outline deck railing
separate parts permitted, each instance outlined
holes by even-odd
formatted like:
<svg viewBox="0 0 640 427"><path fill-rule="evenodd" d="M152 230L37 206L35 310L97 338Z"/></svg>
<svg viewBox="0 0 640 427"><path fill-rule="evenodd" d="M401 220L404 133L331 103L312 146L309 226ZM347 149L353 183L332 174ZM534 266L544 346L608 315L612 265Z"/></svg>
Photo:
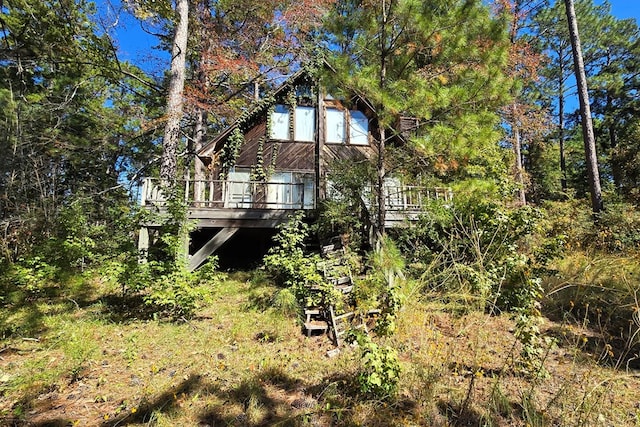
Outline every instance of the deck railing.
<svg viewBox="0 0 640 427"><path fill-rule="evenodd" d="M315 209L315 187L311 182L287 183L232 180L182 180L178 183L184 190L185 201L190 207L201 208L260 209ZM451 189L442 187L430 188L420 186L402 185L385 185L385 209L390 212L418 212L423 211L428 201L438 200L448 202L452 200L453 194ZM141 205L146 206L152 205L161 206L166 203L166 198L162 192L159 179L147 178L143 181L141 200ZM374 194L369 190L362 196L368 206L375 206Z"/></svg>
<svg viewBox="0 0 640 427"><path fill-rule="evenodd" d="M231 180L179 180L178 184L184 191L184 198L188 206L198 208L263 209L313 209L315 205L315 188L303 182L297 183L285 183ZM161 206L166 203L166 198L162 191L159 179L145 178L142 185L141 206L147 206L152 205Z"/></svg>
<svg viewBox="0 0 640 427"><path fill-rule="evenodd" d="M411 212L423 211L427 202L437 200L447 202L453 201L453 193L451 189L441 187L429 188L420 186L404 185L385 185L385 209L388 211Z"/></svg>

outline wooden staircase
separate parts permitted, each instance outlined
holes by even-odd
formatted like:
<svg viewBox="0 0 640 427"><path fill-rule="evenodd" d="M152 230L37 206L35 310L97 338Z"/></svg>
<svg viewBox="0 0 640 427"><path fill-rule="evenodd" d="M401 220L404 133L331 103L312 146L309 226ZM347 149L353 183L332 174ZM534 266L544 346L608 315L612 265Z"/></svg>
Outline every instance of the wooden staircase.
<svg viewBox="0 0 640 427"><path fill-rule="evenodd" d="M339 347L343 341L343 337L351 327L358 327L366 329L366 324L356 312L350 310L339 312L334 305L327 307L313 307L305 310L306 320L304 326L308 337L318 330L324 333L330 331L335 344ZM352 292L354 283L346 252L339 239L334 239L331 243L321 246L320 250L323 261L317 265L318 269L322 274L326 282L332 285L346 297Z"/></svg>

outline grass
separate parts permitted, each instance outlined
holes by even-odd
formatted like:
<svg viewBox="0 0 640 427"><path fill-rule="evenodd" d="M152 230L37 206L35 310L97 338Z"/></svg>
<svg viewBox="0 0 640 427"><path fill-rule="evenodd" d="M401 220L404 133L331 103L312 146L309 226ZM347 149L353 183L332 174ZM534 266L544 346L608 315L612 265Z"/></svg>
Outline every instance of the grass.
<svg viewBox="0 0 640 427"><path fill-rule="evenodd" d="M359 368L355 350L346 346L335 358L325 354L334 347L326 336L305 338L289 297L263 280L255 280L247 273L232 274L214 290L214 301L190 321L168 322L136 309L136 302L118 297L119 287L88 275L82 284L59 285L56 289L27 303L16 297L0 315L0 325L5 332L0 351L0 425L198 426L327 425L470 425L505 426L640 425L640 379L634 370L601 360L598 346L590 345L601 332L574 307L567 317L552 315L543 326L544 335L557 339L545 352L546 377L524 377L514 367L519 351L513 332L514 324L506 315L490 316L478 311L447 310L453 298L437 294L423 295L414 292L399 312L397 333L383 342L397 349L402 369L398 396L377 400L360 396L354 382ZM586 274L569 276L568 271L592 271L583 258L558 266L566 276L586 283ZM556 291L557 303L548 305L555 314L571 300ZM552 289L565 285L549 282Z"/></svg>

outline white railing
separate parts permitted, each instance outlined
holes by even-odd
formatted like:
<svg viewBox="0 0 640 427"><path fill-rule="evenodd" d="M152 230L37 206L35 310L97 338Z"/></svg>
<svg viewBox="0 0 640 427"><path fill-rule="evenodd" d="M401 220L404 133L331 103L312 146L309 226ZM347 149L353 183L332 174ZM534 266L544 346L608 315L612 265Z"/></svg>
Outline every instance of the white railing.
<svg viewBox="0 0 640 427"><path fill-rule="evenodd" d="M312 183L287 183L228 180L181 180L177 183L184 189L185 202L191 207L202 208L215 208L276 209L313 209L315 205L315 188ZM160 206L166 203L166 198L161 190L160 179L145 178L142 185L141 206L153 205Z"/></svg>
<svg viewBox="0 0 640 427"><path fill-rule="evenodd" d="M185 202L191 207L202 208L259 209L315 209L315 187L311 181L292 183L266 182L234 180L182 180L178 182L184 189ZM420 186L402 185L392 185L386 184L384 188L385 209L390 212L419 212L424 210L427 203L434 200L438 201L449 202L453 199L452 189L440 187L430 188ZM142 188L141 205L162 205L167 201L162 192L159 179L145 178ZM368 208L376 205L374 195L368 188L363 195L363 199ZM338 193L331 196L339 197Z"/></svg>
<svg viewBox="0 0 640 427"><path fill-rule="evenodd" d="M385 209L388 211L420 211L424 210L426 203L433 200L448 202L452 201L453 197L453 191L449 188L444 188L440 187L430 188L420 186L402 185L397 186L391 185L385 185Z"/></svg>

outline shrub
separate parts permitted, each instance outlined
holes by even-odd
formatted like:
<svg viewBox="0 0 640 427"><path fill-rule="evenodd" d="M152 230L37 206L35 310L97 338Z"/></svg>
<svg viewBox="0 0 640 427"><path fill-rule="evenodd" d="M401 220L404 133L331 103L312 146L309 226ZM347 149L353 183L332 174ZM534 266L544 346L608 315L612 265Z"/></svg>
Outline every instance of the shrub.
<svg viewBox="0 0 640 427"><path fill-rule="evenodd" d="M140 253L129 254L126 266L121 272L119 281L122 285L123 293L131 292L141 294L145 304L172 317L191 317L197 309L209 302L211 293L211 286L216 285L220 277L215 271L217 267L217 261L216 257L210 257L207 263L197 271L189 271L187 267L187 260L184 249L184 243L192 226L186 220L186 206L179 194L170 198L167 204L168 216L164 217L164 222L159 238L163 245L159 250L154 253L154 257L140 263Z"/></svg>
<svg viewBox="0 0 640 427"><path fill-rule="evenodd" d="M303 220L304 212L299 212L290 216L289 221L279 226L278 232L273 239L275 244L264 258L263 263L264 269L276 282L280 286L290 288L302 307L323 305L327 306L341 304L341 295L333 285L326 283L318 270L318 265L322 260L317 254L306 255L303 250L304 242L309 236L309 226Z"/></svg>
<svg viewBox="0 0 640 427"><path fill-rule="evenodd" d="M372 341L368 335L358 332L354 332L350 339L358 342L359 350L358 354L360 366L360 371L357 375L357 381L360 391L365 394L377 398L384 399L392 397L396 394L401 370L398 359L397 353L393 348L386 346L380 346Z"/></svg>
<svg viewBox="0 0 640 427"><path fill-rule="evenodd" d="M570 200L563 202L548 202L544 204L544 208L547 212L549 226L553 229L556 234L562 234L566 236L567 245L571 249L588 249L600 251L624 253L640 250L640 213L634 205L622 202L613 202L605 205L605 210L594 217L588 204L583 200Z"/></svg>

